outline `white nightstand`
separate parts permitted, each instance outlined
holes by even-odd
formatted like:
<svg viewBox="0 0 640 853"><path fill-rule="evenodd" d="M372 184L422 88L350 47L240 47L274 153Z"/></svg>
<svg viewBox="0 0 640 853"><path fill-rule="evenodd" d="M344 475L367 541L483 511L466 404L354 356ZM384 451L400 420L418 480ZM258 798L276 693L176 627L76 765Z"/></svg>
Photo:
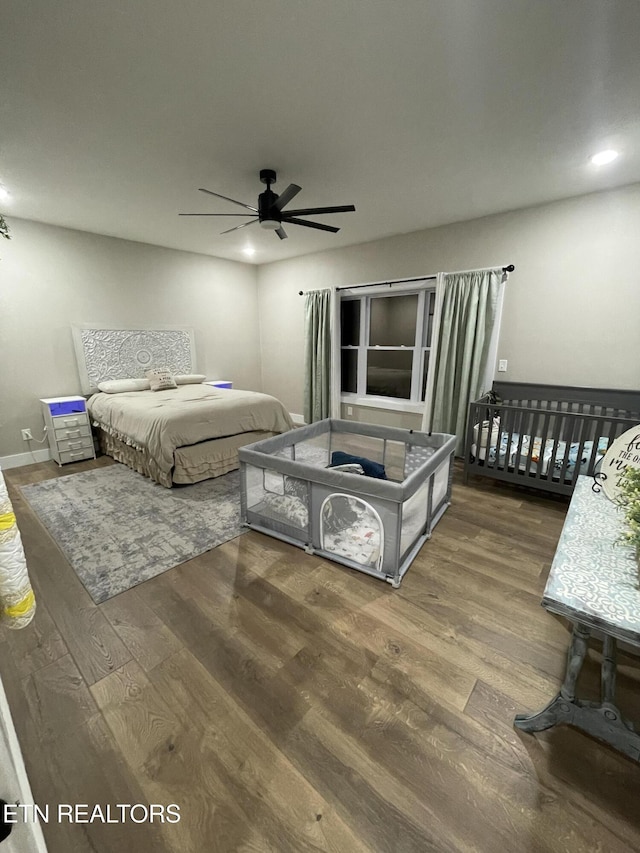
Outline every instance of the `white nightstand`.
<svg viewBox="0 0 640 853"><path fill-rule="evenodd" d="M76 461L95 458L95 453L89 418L86 408L86 400L79 396L65 396L67 397L46 398L40 400L43 408L43 414L52 458L60 465Z"/></svg>
<svg viewBox="0 0 640 853"><path fill-rule="evenodd" d="M232 389L233 385L232 386L232 381L226 380L208 380L203 383L208 385L220 388Z"/></svg>

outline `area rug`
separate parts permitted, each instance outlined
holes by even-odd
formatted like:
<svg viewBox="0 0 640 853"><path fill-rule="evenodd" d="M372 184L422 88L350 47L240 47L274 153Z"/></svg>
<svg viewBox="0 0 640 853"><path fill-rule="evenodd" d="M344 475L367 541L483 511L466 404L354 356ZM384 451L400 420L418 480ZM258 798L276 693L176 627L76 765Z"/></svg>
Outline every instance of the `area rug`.
<svg viewBox="0 0 640 853"><path fill-rule="evenodd" d="M169 569L240 535L243 531L240 522L239 473L235 471L220 477L192 485L166 489L123 465L116 463L107 467L66 476L22 487L22 494L56 541L94 601L100 603Z"/></svg>

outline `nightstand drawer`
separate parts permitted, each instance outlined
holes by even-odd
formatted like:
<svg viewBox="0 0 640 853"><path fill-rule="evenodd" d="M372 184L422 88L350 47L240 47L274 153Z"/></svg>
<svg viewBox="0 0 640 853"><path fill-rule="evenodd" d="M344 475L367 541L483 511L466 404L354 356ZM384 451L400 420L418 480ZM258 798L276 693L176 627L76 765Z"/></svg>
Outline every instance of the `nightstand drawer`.
<svg viewBox="0 0 640 853"><path fill-rule="evenodd" d="M67 428L76 428L85 425L89 426L89 421L87 413L79 413L70 415L58 416L52 418L53 425L56 430Z"/></svg>
<svg viewBox="0 0 640 853"><path fill-rule="evenodd" d="M57 447L59 452L68 451L76 452L88 448L92 450L93 448L93 441L92 436L88 435L73 439L59 439L56 441Z"/></svg>
<svg viewBox="0 0 640 853"><path fill-rule="evenodd" d="M56 428L54 432L56 444L67 440L76 440L90 436L91 432L88 423L83 423L82 425L62 428Z"/></svg>
<svg viewBox="0 0 640 853"><path fill-rule="evenodd" d="M89 447L83 447L78 450L72 450L64 451L59 453L59 462L61 464L88 459L94 459L93 445Z"/></svg>

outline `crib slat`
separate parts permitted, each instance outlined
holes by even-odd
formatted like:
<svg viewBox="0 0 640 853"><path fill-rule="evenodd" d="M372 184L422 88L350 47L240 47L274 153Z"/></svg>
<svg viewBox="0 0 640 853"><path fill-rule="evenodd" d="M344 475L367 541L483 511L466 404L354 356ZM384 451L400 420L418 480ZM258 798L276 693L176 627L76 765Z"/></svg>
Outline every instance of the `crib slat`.
<svg viewBox="0 0 640 853"><path fill-rule="evenodd" d="M544 448L544 429L538 427L543 421L543 400L532 401L533 406L537 411L532 417L532 426L531 430L534 437L539 436ZM536 471L532 471L533 459L533 445L531 445L526 464L525 472L527 477L534 477L539 476L538 472L539 466L536 464Z"/></svg>
<svg viewBox="0 0 640 853"><path fill-rule="evenodd" d="M551 481L553 480L554 464L560 439L563 422L563 415L556 409L553 415L554 420L550 439L553 443L551 448L551 452L546 470L546 478Z"/></svg>
<svg viewBox="0 0 640 853"><path fill-rule="evenodd" d="M565 449L559 475L560 482L564 483L566 480L570 454L570 450L574 435L576 423L576 419L569 414L565 419L565 429L563 434L565 442Z"/></svg>
<svg viewBox="0 0 640 853"><path fill-rule="evenodd" d="M502 411L506 413L507 424L504 430L507 434L507 439L502 467L500 468L499 459L499 447L496 453L496 463L500 469L509 472L510 454L513 431L514 410L507 409Z"/></svg>
<svg viewBox="0 0 640 853"><path fill-rule="evenodd" d="M605 423L603 419L600 417L593 421L592 420L593 436L593 443L590 455L588 460L586 473L590 476L593 476L597 457L597 450L599 438L606 436ZM602 411L602 407L597 407L599 415Z"/></svg>
<svg viewBox="0 0 640 853"><path fill-rule="evenodd" d="M547 443L549 439L549 433L552 415L548 409L544 416L544 424L541 437L541 446L538 461L536 467L536 479L540 480L544 480L544 459Z"/></svg>
<svg viewBox="0 0 640 853"><path fill-rule="evenodd" d="M531 415L530 423L529 427L530 435L529 451L526 457L524 472L524 474L527 478L531 476L531 469L533 458L534 441L538 433L538 426L540 415L536 412Z"/></svg>
<svg viewBox="0 0 640 853"><path fill-rule="evenodd" d="M573 474L571 478L571 483L574 487L577 478L582 472L582 456L584 451L584 447L588 430L589 422L588 418L584 417L585 413L585 404L590 411L591 405L580 402L578 409L579 413L582 417L579 418L579 433L578 446L576 458L576 463ZM590 413L587 410L587 415Z"/></svg>
<svg viewBox="0 0 640 853"><path fill-rule="evenodd" d="M521 411L517 412L513 422L517 425L518 441L513 462L513 470L517 475L521 475L520 467L521 463L520 459L522 455L522 440L524 437L525 424L523 423L524 419L524 408Z"/></svg>

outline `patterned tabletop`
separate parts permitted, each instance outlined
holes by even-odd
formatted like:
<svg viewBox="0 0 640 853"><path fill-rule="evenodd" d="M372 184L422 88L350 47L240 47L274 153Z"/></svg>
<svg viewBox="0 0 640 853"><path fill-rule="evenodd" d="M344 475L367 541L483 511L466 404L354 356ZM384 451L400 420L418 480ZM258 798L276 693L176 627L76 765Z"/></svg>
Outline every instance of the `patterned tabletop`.
<svg viewBox="0 0 640 853"><path fill-rule="evenodd" d="M640 571L632 548L619 539L623 527L622 511L601 492L596 493L592 491L593 478L579 475L542 599L543 607L635 645L640 645Z"/></svg>

